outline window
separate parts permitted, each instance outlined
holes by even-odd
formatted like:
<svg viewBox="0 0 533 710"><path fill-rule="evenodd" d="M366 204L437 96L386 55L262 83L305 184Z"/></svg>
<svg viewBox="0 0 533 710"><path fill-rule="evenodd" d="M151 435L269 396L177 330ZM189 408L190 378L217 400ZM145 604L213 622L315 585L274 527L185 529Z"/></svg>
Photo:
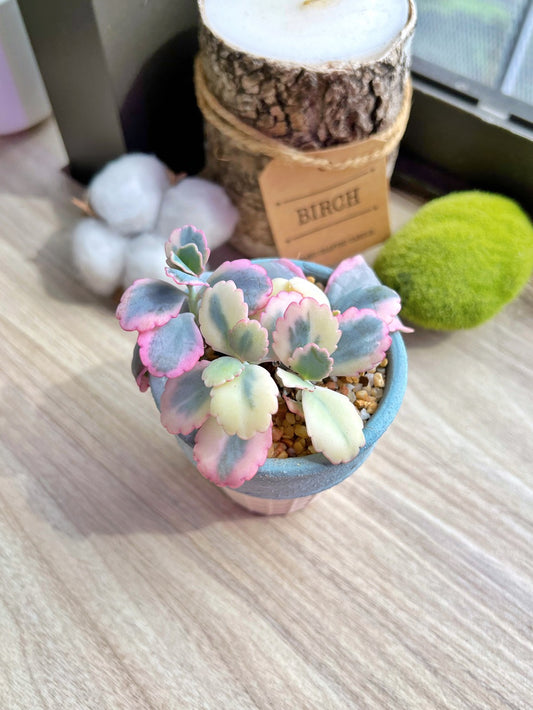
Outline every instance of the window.
<svg viewBox="0 0 533 710"><path fill-rule="evenodd" d="M501 191L519 199L526 208L533 206L533 0L417 0L418 20L413 49L413 73L415 88L412 116L402 152L403 164L422 159L463 181L464 185ZM442 190L460 185L450 178Z"/></svg>

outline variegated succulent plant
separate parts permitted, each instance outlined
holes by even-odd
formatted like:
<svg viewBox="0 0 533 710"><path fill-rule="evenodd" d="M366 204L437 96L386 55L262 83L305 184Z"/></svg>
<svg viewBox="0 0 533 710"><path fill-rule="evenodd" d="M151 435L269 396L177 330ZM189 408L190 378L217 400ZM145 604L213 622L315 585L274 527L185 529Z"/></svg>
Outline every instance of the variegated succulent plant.
<svg viewBox="0 0 533 710"><path fill-rule="evenodd" d="M147 390L151 376L167 378L160 404L162 423L171 434L188 435L195 432L194 458L201 474L220 486L237 487L253 476L265 461L272 442L272 415L277 411L280 397L284 398L289 409L303 417L314 447L334 464L354 459L364 442L363 422L357 410L345 395L320 385L327 376L351 376L379 365L391 343L389 333L402 327L397 315L400 309L400 296L380 283L361 255L345 260L333 271L323 291L308 279L298 264L286 259L266 259L257 264L246 259L225 262L211 273L205 271L209 253L203 232L190 225L174 231L166 245L167 273L174 283L145 279L137 280L124 294L116 312L123 330L139 332L132 368L141 391Z"/></svg>

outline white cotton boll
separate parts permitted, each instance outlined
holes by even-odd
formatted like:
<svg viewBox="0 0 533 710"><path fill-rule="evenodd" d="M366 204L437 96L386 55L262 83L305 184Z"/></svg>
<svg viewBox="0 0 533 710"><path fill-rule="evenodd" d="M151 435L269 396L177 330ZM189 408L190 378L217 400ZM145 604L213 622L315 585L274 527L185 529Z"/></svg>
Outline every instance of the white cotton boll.
<svg viewBox="0 0 533 710"><path fill-rule="evenodd" d="M169 174L164 164L154 156L138 153L132 153L120 157L109 163L93 178L88 188L88 201L93 210L113 228L124 234L134 234L152 230L157 219L163 195L170 185Z"/></svg>
<svg viewBox="0 0 533 710"><path fill-rule="evenodd" d="M76 226L73 233L72 250L73 262L79 273L82 282L94 293L104 296L109 296L121 285L124 268L125 253L129 243L129 239L123 235L116 232L100 221L93 218L83 218Z"/></svg>
<svg viewBox="0 0 533 710"><path fill-rule="evenodd" d="M132 284L136 279L143 278L148 278L166 280L173 282L165 274L166 258L164 246L165 241L161 236L149 233L138 236L129 241L126 253L125 266L123 281L124 289Z"/></svg>
<svg viewBox="0 0 533 710"><path fill-rule="evenodd" d="M204 231L208 245L212 250L230 239L239 217L237 210L222 187L214 183L198 177L190 177L182 180L176 185L167 190L162 203L156 231L167 238L174 229L187 225L192 225Z"/></svg>

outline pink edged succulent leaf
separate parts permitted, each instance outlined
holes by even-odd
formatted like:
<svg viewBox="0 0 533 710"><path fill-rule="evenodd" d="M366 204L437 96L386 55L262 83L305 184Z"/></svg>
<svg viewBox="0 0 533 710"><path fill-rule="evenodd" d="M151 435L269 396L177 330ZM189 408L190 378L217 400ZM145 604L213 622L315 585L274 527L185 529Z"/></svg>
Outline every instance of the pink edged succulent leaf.
<svg viewBox="0 0 533 710"><path fill-rule="evenodd" d="M256 320L244 319L236 324L228 334L228 343L234 356L241 360L251 363L258 363L264 358L268 350L268 333Z"/></svg>
<svg viewBox="0 0 533 710"><path fill-rule="evenodd" d="M204 266L202 259L202 255L195 244L191 243L184 246L179 249L179 261L184 265L186 270L196 275L198 275L203 272Z"/></svg>
<svg viewBox="0 0 533 710"><path fill-rule="evenodd" d="M303 347L298 348L294 351L293 355L289 360L288 364L290 368L304 379L311 381L318 381L323 379L329 375L332 369L333 364L333 360L326 349L320 347L314 343L310 343Z"/></svg>
<svg viewBox="0 0 533 710"><path fill-rule="evenodd" d="M303 297L311 297L319 303L329 305L329 300L324 291L315 284L305 278L295 276L289 279L281 278L276 278L272 280L272 297L284 291L289 292L297 292Z"/></svg>
<svg viewBox="0 0 533 710"><path fill-rule="evenodd" d="M303 409L301 401L292 398L287 395L283 395L283 398L290 412L301 417L303 420L304 416Z"/></svg>
<svg viewBox="0 0 533 710"><path fill-rule="evenodd" d="M357 410L347 397L325 387L318 386L312 391L304 390L302 396L302 402L307 430L316 451L324 454L328 460L335 464L347 462L353 459L365 442L363 431L363 422Z"/></svg>
<svg viewBox="0 0 533 710"><path fill-rule="evenodd" d="M244 301L247 305L251 315L264 306L272 292L272 283L265 268L246 259L239 259L232 261L226 261L213 272L207 279L207 283L212 286L222 281L231 281L242 291Z"/></svg>
<svg viewBox="0 0 533 710"><path fill-rule="evenodd" d="M270 298L268 302L260 314L260 323L266 330L268 334L268 341L269 345L268 350L263 361L273 361L278 360L272 346L272 336L279 318L283 316L289 304L295 302L300 302L303 297L298 291L280 291L278 294Z"/></svg>
<svg viewBox="0 0 533 710"><path fill-rule="evenodd" d="M361 255L357 255L341 262L330 276L326 288L326 292L332 308L343 312L349 308L354 306L360 309L373 309L385 323L391 324L401 308L400 296L395 291L381 284L374 272Z"/></svg>
<svg viewBox="0 0 533 710"><path fill-rule="evenodd" d="M160 402L161 414L161 423L170 433L186 435L199 428L205 421L209 415L210 405L210 387L205 385L202 376L210 362L201 359L192 369L173 379L167 379Z"/></svg>
<svg viewBox="0 0 533 710"><path fill-rule="evenodd" d="M186 294L170 284L163 281L151 279L139 279L132 284L123 294L116 311L116 315L122 328L127 331L137 330L143 332L163 325L179 314L186 299Z"/></svg>
<svg viewBox="0 0 533 710"><path fill-rule="evenodd" d="M283 317L279 318L272 336L273 348L276 355L285 365L289 365L289 361L297 348L302 348L310 343L315 343L318 347L327 350L329 354L334 351L341 334L338 328L337 320L327 305L318 303L312 298L305 297L298 303L289 304Z"/></svg>
<svg viewBox="0 0 533 710"><path fill-rule="evenodd" d="M141 362L138 344L135 344L131 366L132 373L141 392L144 392L148 390L150 386L150 380L147 367Z"/></svg>
<svg viewBox="0 0 533 710"><path fill-rule="evenodd" d="M406 333L411 333L415 332L413 328L405 325L403 323L397 315L392 320L388 325L389 332L393 332L398 331Z"/></svg>
<svg viewBox="0 0 533 710"><path fill-rule="evenodd" d="M265 269L270 279L279 278L290 279L295 277L305 278L305 275L302 269L296 264L290 260L285 258L275 258L271 259L262 259L261 264Z"/></svg>
<svg viewBox="0 0 533 710"><path fill-rule="evenodd" d="M269 449L272 443L272 427L245 440L235 436L228 435L215 419L210 416L198 431L193 453L199 472L206 478L217 485L237 488L256 474L258 469L266 460Z"/></svg>
<svg viewBox="0 0 533 710"><path fill-rule="evenodd" d="M210 253L204 233L192 225L187 225L179 229L174 230L165 245L165 249L168 265L172 268L176 268L192 275L198 275L202 273L206 266Z"/></svg>
<svg viewBox="0 0 533 710"><path fill-rule="evenodd" d="M202 336L192 313L182 313L159 328L140 333L138 340L141 361L152 375L159 376L176 377L192 369L204 353L204 344Z"/></svg>
<svg viewBox="0 0 533 710"><path fill-rule="evenodd" d="M278 388L269 373L262 366L245 363L241 373L229 381L211 389L211 404L210 411L228 435L236 435L243 439L250 439L258 432L265 432L271 425L271 417L278 409Z"/></svg>
<svg viewBox="0 0 533 710"><path fill-rule="evenodd" d="M178 286L183 287L197 286L207 288L205 281L199 276L189 274L181 270L174 268L167 267L165 269L167 276L171 278Z"/></svg>
<svg viewBox="0 0 533 710"><path fill-rule="evenodd" d="M206 341L215 351L245 360L258 362L266 354L268 345L268 333L257 321L248 319L248 307L243 298L243 292L230 281L221 281L205 291L200 306L198 316L201 330Z"/></svg>
<svg viewBox="0 0 533 710"><path fill-rule="evenodd" d="M334 361L331 375L353 376L363 371L377 366L383 359L391 343L387 325L378 317L374 311L366 309L360 310L353 306L338 317L338 323L342 334L336 349L332 356Z"/></svg>
<svg viewBox="0 0 533 710"><path fill-rule="evenodd" d="M313 391L315 388L315 384L303 379L294 373L283 369L284 368L277 368L276 372L276 376L283 387L290 389L297 389Z"/></svg>
<svg viewBox="0 0 533 710"><path fill-rule="evenodd" d="M235 358L227 356L223 356L211 361L202 374L202 379L207 387L215 387L230 381L240 375L245 366L243 362Z"/></svg>

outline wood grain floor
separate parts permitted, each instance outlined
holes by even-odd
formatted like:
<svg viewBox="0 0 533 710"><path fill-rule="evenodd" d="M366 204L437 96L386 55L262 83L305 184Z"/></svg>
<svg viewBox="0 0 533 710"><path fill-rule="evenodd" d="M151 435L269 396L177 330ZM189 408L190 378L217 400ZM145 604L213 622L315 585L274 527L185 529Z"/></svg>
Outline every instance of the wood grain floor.
<svg viewBox="0 0 533 710"><path fill-rule="evenodd" d="M68 201L81 190L61 170L66 158L51 120L26 134L0 140L0 696L1 710L65 709L156 710L217 708L449 710L533 707L533 484L532 403L533 285L488 324L474 330L444 335L422 330L408 337L410 383L400 415L359 473L316 499L307 509L287 517L265 518L246 513L198 475L160 424L149 394L139 394L128 371L133 338L119 329L110 303L95 298L79 285L70 268L69 231L78 214ZM395 227L413 213L416 203L395 194L392 207Z"/></svg>

